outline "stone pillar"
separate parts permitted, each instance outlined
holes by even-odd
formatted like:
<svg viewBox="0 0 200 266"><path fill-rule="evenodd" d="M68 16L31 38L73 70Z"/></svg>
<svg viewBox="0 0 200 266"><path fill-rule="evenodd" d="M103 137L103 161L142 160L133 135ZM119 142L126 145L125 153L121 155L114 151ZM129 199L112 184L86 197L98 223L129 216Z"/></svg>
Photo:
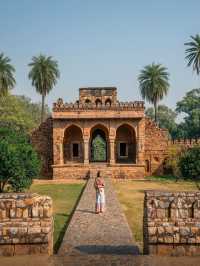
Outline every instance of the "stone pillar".
<svg viewBox="0 0 200 266"><path fill-rule="evenodd" d="M89 164L89 139L84 139L84 164Z"/></svg>
<svg viewBox="0 0 200 266"><path fill-rule="evenodd" d="M110 164L115 164L115 140L114 139L110 139L109 141L110 145Z"/></svg>
<svg viewBox="0 0 200 266"><path fill-rule="evenodd" d="M145 140L145 120L144 118L142 119L141 120L138 125L137 136L137 143L136 148L137 146L136 153L136 163L139 164L144 164L144 156Z"/></svg>
<svg viewBox="0 0 200 266"><path fill-rule="evenodd" d="M57 129L53 129L53 163L54 165L58 165L63 164L63 142L62 131L56 128Z"/></svg>
<svg viewBox="0 0 200 266"><path fill-rule="evenodd" d="M60 163L61 165L64 164L63 151L63 143L60 143Z"/></svg>

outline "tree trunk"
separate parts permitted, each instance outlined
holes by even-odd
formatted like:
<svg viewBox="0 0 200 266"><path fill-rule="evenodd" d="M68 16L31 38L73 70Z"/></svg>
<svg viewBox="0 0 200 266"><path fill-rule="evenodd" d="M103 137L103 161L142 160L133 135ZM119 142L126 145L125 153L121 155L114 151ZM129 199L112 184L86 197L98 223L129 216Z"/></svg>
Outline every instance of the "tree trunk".
<svg viewBox="0 0 200 266"><path fill-rule="evenodd" d="M157 102L154 102L154 107L155 119L156 124L157 122Z"/></svg>
<svg viewBox="0 0 200 266"><path fill-rule="evenodd" d="M45 96L46 95L42 94L42 101L41 114L41 124L44 120L44 108L45 100Z"/></svg>

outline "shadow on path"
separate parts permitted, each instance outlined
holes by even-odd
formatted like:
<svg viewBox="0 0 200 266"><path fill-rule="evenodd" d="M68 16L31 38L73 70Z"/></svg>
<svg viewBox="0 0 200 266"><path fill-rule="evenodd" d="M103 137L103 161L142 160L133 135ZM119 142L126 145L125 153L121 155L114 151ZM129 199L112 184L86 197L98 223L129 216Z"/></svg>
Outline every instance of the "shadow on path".
<svg viewBox="0 0 200 266"><path fill-rule="evenodd" d="M129 245L118 246L104 245L83 245L81 246L76 246L75 248L81 252L91 255L98 255L96 254L103 255L107 254L112 255L137 255L139 254L139 250L137 246Z"/></svg>

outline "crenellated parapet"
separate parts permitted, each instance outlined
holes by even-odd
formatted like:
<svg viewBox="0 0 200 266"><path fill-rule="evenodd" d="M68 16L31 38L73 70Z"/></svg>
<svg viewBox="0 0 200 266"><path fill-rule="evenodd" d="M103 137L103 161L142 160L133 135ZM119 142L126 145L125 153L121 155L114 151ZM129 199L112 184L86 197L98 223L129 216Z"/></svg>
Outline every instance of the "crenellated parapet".
<svg viewBox="0 0 200 266"><path fill-rule="evenodd" d="M81 103L78 101L77 101L74 103L64 103L63 99L59 98L53 105L53 112L75 111L82 110L120 110L118 111L125 110L144 110L144 103L143 101L125 102L121 102L117 101L115 104L111 103L106 104L85 103Z"/></svg>
<svg viewBox="0 0 200 266"><path fill-rule="evenodd" d="M200 138L198 139L180 139L170 140L168 141L168 145L178 145L188 147L192 147L196 145L200 145Z"/></svg>

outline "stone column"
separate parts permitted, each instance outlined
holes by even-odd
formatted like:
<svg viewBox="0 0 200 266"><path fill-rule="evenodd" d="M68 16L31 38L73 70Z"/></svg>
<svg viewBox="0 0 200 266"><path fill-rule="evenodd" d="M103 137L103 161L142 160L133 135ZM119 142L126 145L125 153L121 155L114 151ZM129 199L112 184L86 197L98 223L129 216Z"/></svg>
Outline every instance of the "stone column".
<svg viewBox="0 0 200 266"><path fill-rule="evenodd" d="M63 151L63 144L61 141L60 146L60 163L61 165L64 164Z"/></svg>
<svg viewBox="0 0 200 266"><path fill-rule="evenodd" d="M110 164L115 164L115 139L111 139L109 140L110 148Z"/></svg>
<svg viewBox="0 0 200 266"><path fill-rule="evenodd" d="M62 130L59 128L57 127L53 129L53 163L54 165L58 165L63 164L63 141Z"/></svg>
<svg viewBox="0 0 200 266"><path fill-rule="evenodd" d="M141 120L138 125L137 136L137 143L136 148L137 146L136 153L136 163L140 164L144 164L144 156L145 140L145 120L144 118L142 119Z"/></svg>
<svg viewBox="0 0 200 266"><path fill-rule="evenodd" d="M89 139L84 139L84 164L89 164Z"/></svg>

